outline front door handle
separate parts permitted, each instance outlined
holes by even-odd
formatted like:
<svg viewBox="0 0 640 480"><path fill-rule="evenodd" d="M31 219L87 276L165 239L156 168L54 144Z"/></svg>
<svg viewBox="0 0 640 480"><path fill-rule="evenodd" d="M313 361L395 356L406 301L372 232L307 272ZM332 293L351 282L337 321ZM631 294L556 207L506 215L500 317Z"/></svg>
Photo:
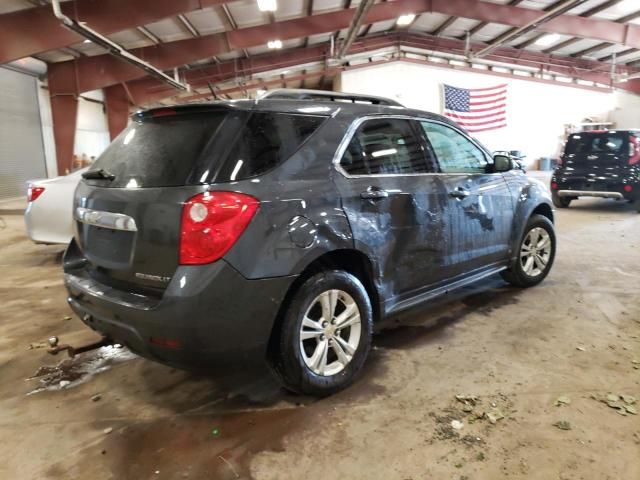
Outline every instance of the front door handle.
<svg viewBox="0 0 640 480"><path fill-rule="evenodd" d="M365 191L361 192L360 197L364 199L368 199L375 200L387 198L389 195L387 191L378 187L370 186Z"/></svg>
<svg viewBox="0 0 640 480"><path fill-rule="evenodd" d="M463 199L469 196L471 192L461 187L459 187L449 193L449 195L455 198L459 199Z"/></svg>

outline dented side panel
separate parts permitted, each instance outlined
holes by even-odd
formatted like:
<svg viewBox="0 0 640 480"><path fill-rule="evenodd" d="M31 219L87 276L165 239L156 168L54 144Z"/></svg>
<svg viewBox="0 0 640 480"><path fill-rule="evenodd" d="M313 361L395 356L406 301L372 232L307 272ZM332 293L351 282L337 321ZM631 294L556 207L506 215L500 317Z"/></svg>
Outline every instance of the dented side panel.
<svg viewBox="0 0 640 480"><path fill-rule="evenodd" d="M528 177L520 171L514 170L503 174L514 203L514 207L513 222L510 234L511 251L511 260L515 260L518 250L519 244L528 220L534 212L534 211L542 206L546 212L551 212L551 221L554 221L553 216L553 207L549 190L543 183L535 179Z"/></svg>

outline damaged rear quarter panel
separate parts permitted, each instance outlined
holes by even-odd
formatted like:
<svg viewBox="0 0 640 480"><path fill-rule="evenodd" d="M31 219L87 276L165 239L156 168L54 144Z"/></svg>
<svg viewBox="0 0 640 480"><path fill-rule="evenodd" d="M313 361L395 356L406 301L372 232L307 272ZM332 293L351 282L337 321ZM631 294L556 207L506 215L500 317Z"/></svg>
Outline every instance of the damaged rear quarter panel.
<svg viewBox="0 0 640 480"><path fill-rule="evenodd" d="M512 259L516 257L519 244L528 220L536 209L541 205L546 205L551 212L553 212L553 208L549 191L544 183L538 180L527 176L524 173L514 170L503 174L513 198L515 208L513 226L511 234L512 255Z"/></svg>

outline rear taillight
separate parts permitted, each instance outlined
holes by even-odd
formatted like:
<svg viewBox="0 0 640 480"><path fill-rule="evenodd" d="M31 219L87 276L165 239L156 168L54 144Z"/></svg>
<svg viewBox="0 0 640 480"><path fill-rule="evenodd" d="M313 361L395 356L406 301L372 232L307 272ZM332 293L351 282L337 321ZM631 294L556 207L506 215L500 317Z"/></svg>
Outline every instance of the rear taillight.
<svg viewBox="0 0 640 480"><path fill-rule="evenodd" d="M630 136L629 151L629 158L628 165L634 165L640 163L640 147L638 139L635 135Z"/></svg>
<svg viewBox="0 0 640 480"><path fill-rule="evenodd" d="M28 202L32 202L36 200L45 190L45 189L46 188L42 187L29 186L27 194L28 198Z"/></svg>
<svg viewBox="0 0 640 480"><path fill-rule="evenodd" d="M557 190L558 188L558 184L555 182L553 182L551 183L551 187L553 190Z"/></svg>
<svg viewBox="0 0 640 480"><path fill-rule="evenodd" d="M199 265L214 262L223 256L234 244L245 230L259 207L259 201L249 195L232 192L205 192L189 199L183 206L181 226L180 253L180 264L187 265Z"/></svg>

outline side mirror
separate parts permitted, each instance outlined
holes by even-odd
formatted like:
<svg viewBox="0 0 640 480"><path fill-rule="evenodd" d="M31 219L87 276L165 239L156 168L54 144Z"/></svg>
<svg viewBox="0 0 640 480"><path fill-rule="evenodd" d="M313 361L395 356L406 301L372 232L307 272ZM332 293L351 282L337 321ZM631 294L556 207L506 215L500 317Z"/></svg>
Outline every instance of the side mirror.
<svg viewBox="0 0 640 480"><path fill-rule="evenodd" d="M509 171L513 169L513 164L512 160L509 156L501 154L496 154L494 157L494 172L504 172Z"/></svg>

